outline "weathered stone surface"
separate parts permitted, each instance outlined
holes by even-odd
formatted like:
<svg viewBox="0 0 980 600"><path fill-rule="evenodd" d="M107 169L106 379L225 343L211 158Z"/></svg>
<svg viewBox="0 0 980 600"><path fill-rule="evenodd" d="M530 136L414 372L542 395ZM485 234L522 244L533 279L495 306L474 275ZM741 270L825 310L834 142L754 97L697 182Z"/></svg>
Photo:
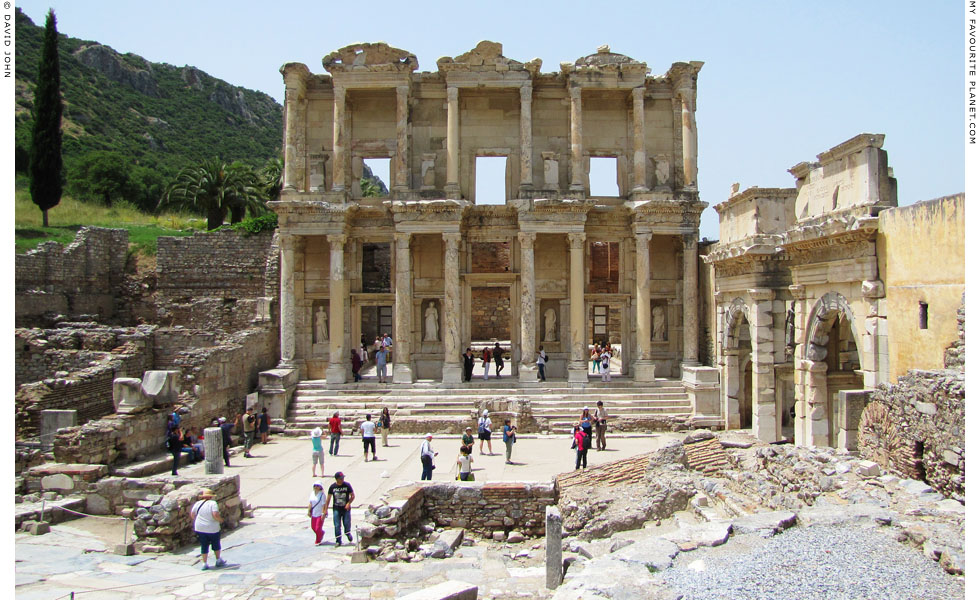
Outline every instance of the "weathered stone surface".
<svg viewBox="0 0 980 600"><path fill-rule="evenodd" d="M671 567L674 559L680 551L678 544L663 537L650 537L639 541L612 552L609 557L622 561L641 564L651 570L656 571L662 571Z"/></svg>
<svg viewBox="0 0 980 600"><path fill-rule="evenodd" d="M732 523L733 532L737 534L755 533L767 537L783 531L796 523L796 514L790 511L757 512L756 513L735 519Z"/></svg>
<svg viewBox="0 0 980 600"><path fill-rule="evenodd" d="M74 480L69 476L63 473L57 473L59 474L48 475L41 478L41 488L45 490L51 490L70 491L74 489L75 485Z"/></svg>
<svg viewBox="0 0 980 600"><path fill-rule="evenodd" d="M694 525L683 524L675 531L661 535L664 539L679 545L687 543L692 544L696 547L709 546L717 546L725 543L732 531L732 525L728 523L702 523Z"/></svg>

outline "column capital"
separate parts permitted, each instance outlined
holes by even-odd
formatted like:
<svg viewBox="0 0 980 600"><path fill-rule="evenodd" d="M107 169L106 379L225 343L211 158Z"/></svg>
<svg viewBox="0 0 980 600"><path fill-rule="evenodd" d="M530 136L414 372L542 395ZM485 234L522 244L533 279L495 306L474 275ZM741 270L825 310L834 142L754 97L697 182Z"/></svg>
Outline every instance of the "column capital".
<svg viewBox="0 0 980 600"><path fill-rule="evenodd" d="M644 100L645 89L644 85L639 87L634 87L631 91L634 104L642 104Z"/></svg>
<svg viewBox="0 0 980 600"><path fill-rule="evenodd" d="M526 82L520 86L520 98L522 103L531 101L533 88L530 82Z"/></svg>
<svg viewBox="0 0 980 600"><path fill-rule="evenodd" d="M459 89L458 87L451 85L447 85L447 99L451 102L458 102Z"/></svg>
<svg viewBox="0 0 980 600"><path fill-rule="evenodd" d="M577 86L573 86L569 87L569 96L574 100L581 100L582 88Z"/></svg>
<svg viewBox="0 0 980 600"><path fill-rule="evenodd" d="M648 246L652 238L652 233L648 232L638 232L634 234L635 240L638 246Z"/></svg>
<svg viewBox="0 0 980 600"><path fill-rule="evenodd" d="M698 241L697 233L686 233L681 235L682 242L685 250L696 250Z"/></svg>
<svg viewBox="0 0 980 600"><path fill-rule="evenodd" d="M802 285L790 285L788 289L795 300L805 300L806 296L806 286Z"/></svg>
<svg viewBox="0 0 980 600"><path fill-rule="evenodd" d="M583 232L571 232L567 234L571 249L583 249L586 238L586 234Z"/></svg>
<svg viewBox="0 0 980 600"><path fill-rule="evenodd" d="M530 246L532 246L536 238L536 232L519 232L517 235L518 239L521 244L523 248Z"/></svg>
<svg viewBox="0 0 980 600"><path fill-rule="evenodd" d="M458 246L461 241L461 233L457 232L442 232L442 238L446 243L454 246Z"/></svg>
<svg viewBox="0 0 980 600"><path fill-rule="evenodd" d="M335 245L342 245L346 243L347 239L347 234L328 234L327 238L332 247Z"/></svg>
<svg viewBox="0 0 980 600"><path fill-rule="evenodd" d="M394 236L396 244L396 248L406 249L409 247L412 235L411 233L401 232L396 232Z"/></svg>

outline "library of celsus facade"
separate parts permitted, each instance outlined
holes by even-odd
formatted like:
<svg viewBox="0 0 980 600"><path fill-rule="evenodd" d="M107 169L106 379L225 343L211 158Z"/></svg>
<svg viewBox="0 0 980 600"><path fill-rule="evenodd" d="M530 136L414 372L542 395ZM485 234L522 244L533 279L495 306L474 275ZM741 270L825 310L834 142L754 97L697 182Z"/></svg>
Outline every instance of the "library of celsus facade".
<svg viewBox="0 0 980 600"><path fill-rule="evenodd" d="M476 341L509 340L507 375L535 382L538 346L549 355L548 378L583 386L588 380L589 345L608 340L620 350L621 374L636 381L679 377L699 364L698 230L703 209L697 186L696 93L700 62L674 62L662 76L651 76L646 64L601 47L597 53L560 65L560 72L541 72L541 59L522 62L504 57L500 43L483 42L460 56L439 58L437 72L419 72L416 56L383 43L351 45L324 57L325 74L313 74L304 64L288 63L281 68L286 86L284 192L277 203L282 249L281 366L294 368L300 378L338 383L350 380L350 350L386 332L393 334L393 382L432 381L458 385L462 376L463 352ZM476 161L483 157L506 157L503 203L490 205L476 195ZM360 181L365 160L388 159L391 189L386 197L362 197ZM589 164L598 158L614 160L618 194L602 196L592 194Z"/></svg>

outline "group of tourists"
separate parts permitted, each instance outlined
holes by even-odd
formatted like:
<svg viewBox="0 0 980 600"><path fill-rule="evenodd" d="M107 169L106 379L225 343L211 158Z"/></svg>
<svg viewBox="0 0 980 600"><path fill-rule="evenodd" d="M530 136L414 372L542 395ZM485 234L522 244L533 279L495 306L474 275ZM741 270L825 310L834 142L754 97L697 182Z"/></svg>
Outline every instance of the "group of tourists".
<svg viewBox="0 0 980 600"><path fill-rule="evenodd" d="M613 354L613 350L611 344L607 342L604 344L599 340L591 347L592 373L599 371L602 381L607 382L611 382L611 361Z"/></svg>
<svg viewBox="0 0 980 600"><path fill-rule="evenodd" d="M382 446L388 447L388 438L392 425L392 420L388 407L384 407L380 416L377 421L372 420L372 413L366 413L364 421L354 427L352 434L360 433L364 455L364 461L367 462L369 453L374 461L378 460L376 446L377 435L380 431ZM321 476L325 478L325 459L322 446L322 441L326 436L326 432L318 426L311 431L311 437L313 448L312 458L313 462L313 474L315 478L317 464L320 464ZM334 412L332 416L328 421L329 437L328 453L332 456L339 456L340 440L343 434L342 423L339 412Z"/></svg>
<svg viewBox="0 0 980 600"><path fill-rule="evenodd" d="M242 433L245 458L252 458L250 452L257 438L263 444L268 443L271 420L267 408L263 407L257 415L250 406L244 413L239 413L230 421L223 417L214 417L209 426L220 428L222 436L222 450L225 466L230 466L230 448L234 445L233 434L234 430L239 427ZM168 417L166 439L166 447L173 457L172 475L177 477L181 454L190 454L190 463L197 463L205 458L204 430L193 427L181 428L181 415L175 409Z"/></svg>
<svg viewBox="0 0 980 600"><path fill-rule="evenodd" d="M362 378L361 372L371 359L375 362L376 375L379 383L388 383L387 366L391 358L390 354L394 344L389 334L385 332L375 338L369 355L367 344L362 335L360 347L351 349L351 365L354 381L359 382Z"/></svg>
<svg viewBox="0 0 980 600"><path fill-rule="evenodd" d="M583 407L582 413L573 429L574 440L571 447L576 450L576 456L575 469L587 468L587 455L593 444L593 432L595 432L597 452L607 449L606 436L608 413L600 399L597 403L596 411L590 413L589 406Z"/></svg>
<svg viewBox="0 0 980 600"><path fill-rule="evenodd" d="M480 354L483 370L483 379L488 380L490 376L490 367L492 361L495 366L495 376L499 379L504 368L504 351L499 342L495 342L493 347L484 346ZM474 369L476 356L473 349L467 348L463 355L463 379L467 382L471 381Z"/></svg>

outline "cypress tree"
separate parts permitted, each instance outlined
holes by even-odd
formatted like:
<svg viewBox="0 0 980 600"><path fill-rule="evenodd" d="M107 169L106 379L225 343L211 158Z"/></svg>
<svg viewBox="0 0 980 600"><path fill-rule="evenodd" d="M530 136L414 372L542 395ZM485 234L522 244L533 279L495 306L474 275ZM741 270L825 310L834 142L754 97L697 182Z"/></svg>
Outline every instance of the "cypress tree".
<svg viewBox="0 0 980 600"><path fill-rule="evenodd" d="M48 211L60 202L62 191L62 146L61 121L63 108L60 90L60 69L58 51L58 38L54 9L49 9L45 24L44 38L34 99L34 120L29 164L30 190L33 201L43 212L43 226L48 227Z"/></svg>

